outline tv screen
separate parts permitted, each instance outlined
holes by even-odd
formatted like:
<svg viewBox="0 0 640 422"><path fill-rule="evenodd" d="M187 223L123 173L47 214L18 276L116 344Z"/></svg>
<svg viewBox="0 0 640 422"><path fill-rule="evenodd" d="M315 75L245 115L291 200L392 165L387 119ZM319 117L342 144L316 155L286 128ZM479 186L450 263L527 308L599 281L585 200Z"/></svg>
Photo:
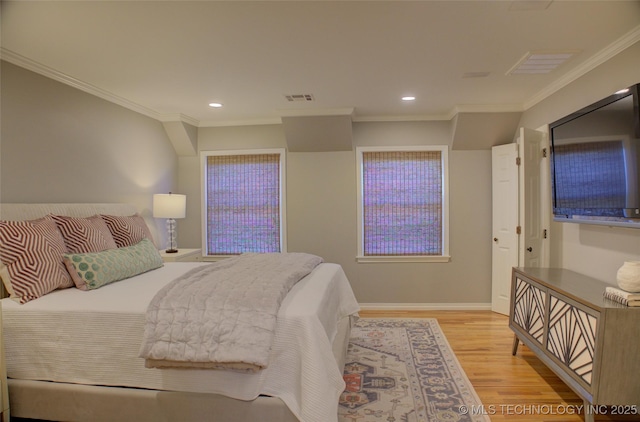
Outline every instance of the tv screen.
<svg viewBox="0 0 640 422"><path fill-rule="evenodd" d="M624 92L615 94L580 110L555 122L550 125L553 212L556 220L583 222L629 222L640 225L640 111L638 105L638 85L634 85Z"/></svg>

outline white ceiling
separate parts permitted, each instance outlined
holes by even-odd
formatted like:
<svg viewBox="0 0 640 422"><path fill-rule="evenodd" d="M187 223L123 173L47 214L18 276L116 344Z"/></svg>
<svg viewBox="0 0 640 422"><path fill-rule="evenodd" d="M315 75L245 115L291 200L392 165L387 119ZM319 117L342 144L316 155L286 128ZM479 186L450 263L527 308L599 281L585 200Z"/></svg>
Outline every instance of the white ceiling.
<svg viewBox="0 0 640 422"><path fill-rule="evenodd" d="M267 123L278 122L282 116L352 114L354 121L420 119L449 119L463 111L521 112L640 39L640 1L319 1L23 1L2 1L2 58L163 121L181 120L196 126ZM528 52L576 50L574 57L549 74L506 75ZM287 102L285 95L313 94L313 102ZM417 100L404 104L399 97L413 94ZM215 100L225 106L216 110L207 105ZM489 74L478 78L477 72Z"/></svg>

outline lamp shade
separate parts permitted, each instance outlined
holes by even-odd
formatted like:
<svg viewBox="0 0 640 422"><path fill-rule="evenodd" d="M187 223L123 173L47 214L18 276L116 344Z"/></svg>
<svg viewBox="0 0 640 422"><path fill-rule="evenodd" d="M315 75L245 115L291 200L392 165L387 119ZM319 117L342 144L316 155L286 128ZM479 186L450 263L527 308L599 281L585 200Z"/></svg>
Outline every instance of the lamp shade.
<svg viewBox="0 0 640 422"><path fill-rule="evenodd" d="M186 212L186 195L168 193L170 194L153 194L153 217L158 218L171 218L176 219L181 218L185 218Z"/></svg>

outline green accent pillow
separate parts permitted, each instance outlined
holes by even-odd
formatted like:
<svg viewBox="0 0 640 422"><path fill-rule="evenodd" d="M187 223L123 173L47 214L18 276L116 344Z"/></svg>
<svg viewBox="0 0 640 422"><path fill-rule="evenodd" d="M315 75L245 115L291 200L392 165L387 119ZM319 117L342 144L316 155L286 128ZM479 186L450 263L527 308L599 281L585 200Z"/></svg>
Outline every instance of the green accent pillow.
<svg viewBox="0 0 640 422"><path fill-rule="evenodd" d="M149 239L144 239L135 245L107 250L100 252L73 254L64 254L64 262L77 288L83 290L90 290L98 288L113 282L134 276L162 266L163 262L158 250Z"/></svg>

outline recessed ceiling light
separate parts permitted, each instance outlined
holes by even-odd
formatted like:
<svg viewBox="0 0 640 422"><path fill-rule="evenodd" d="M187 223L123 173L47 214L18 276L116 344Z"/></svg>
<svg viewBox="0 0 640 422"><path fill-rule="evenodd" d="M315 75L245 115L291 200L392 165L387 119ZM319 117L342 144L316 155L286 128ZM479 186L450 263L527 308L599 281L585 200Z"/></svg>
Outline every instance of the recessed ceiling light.
<svg viewBox="0 0 640 422"><path fill-rule="evenodd" d="M414 96L404 96L400 99L402 99L402 101L413 101L417 98Z"/></svg>
<svg viewBox="0 0 640 422"><path fill-rule="evenodd" d="M213 108L220 108L224 105L222 103L212 102L213 103L209 103L209 106Z"/></svg>

